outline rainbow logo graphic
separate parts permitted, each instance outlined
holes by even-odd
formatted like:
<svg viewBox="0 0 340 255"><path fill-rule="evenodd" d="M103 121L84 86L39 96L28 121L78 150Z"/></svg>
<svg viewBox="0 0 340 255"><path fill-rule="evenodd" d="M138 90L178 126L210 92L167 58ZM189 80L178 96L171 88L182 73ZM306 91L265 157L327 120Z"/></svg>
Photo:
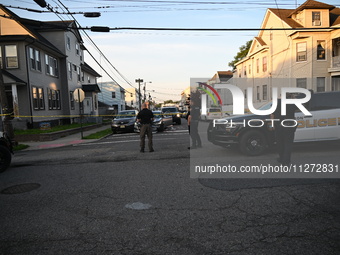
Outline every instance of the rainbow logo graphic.
<svg viewBox="0 0 340 255"><path fill-rule="evenodd" d="M209 89L214 93L218 100L219 105L222 106L223 104L223 103L220 96L216 90L211 86L205 83L199 82L198 83L198 84L205 87ZM216 106L217 104L217 103L216 99L212 93L208 90L204 88L200 87L198 87L198 89L204 91L213 101Z"/></svg>

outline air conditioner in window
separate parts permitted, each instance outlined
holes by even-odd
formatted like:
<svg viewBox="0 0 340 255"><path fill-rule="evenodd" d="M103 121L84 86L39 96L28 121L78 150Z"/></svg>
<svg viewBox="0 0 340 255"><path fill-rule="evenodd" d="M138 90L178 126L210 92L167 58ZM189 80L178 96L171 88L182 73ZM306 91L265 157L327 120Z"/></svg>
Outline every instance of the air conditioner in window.
<svg viewBox="0 0 340 255"><path fill-rule="evenodd" d="M321 21L319 20L314 20L312 24L314 25L312 26L320 26L321 25Z"/></svg>

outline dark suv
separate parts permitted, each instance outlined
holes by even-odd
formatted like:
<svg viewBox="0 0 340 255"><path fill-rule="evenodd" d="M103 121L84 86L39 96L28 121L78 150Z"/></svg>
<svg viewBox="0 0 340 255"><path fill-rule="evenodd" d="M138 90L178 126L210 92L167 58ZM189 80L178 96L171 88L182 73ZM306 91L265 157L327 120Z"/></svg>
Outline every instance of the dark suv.
<svg viewBox="0 0 340 255"><path fill-rule="evenodd" d="M163 107L161 110L164 116L172 116L172 118L173 122L174 122L178 125L182 124L181 123L181 113L180 113L178 108L176 107L169 106L167 107Z"/></svg>

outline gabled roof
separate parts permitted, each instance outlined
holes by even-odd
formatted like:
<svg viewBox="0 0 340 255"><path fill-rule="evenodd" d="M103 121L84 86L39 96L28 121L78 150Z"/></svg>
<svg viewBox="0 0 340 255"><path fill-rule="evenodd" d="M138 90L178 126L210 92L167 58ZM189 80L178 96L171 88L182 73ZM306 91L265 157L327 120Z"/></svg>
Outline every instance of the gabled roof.
<svg viewBox="0 0 340 255"><path fill-rule="evenodd" d="M14 75L7 71L8 70L3 69L2 72L4 77L7 77L15 83L19 84L23 84L23 85L27 84L27 83ZM8 83L13 83L11 82L5 82L5 84Z"/></svg>
<svg viewBox="0 0 340 255"><path fill-rule="evenodd" d="M326 9L331 10L337 7L335 7L335 6L320 2L313 0L308 0L305 2L293 11L289 16L293 16L292 15L305 9Z"/></svg>
<svg viewBox="0 0 340 255"><path fill-rule="evenodd" d="M289 26L293 28L298 28L303 26L299 23L295 21L291 18L292 9L280 9L270 8L269 10L277 16Z"/></svg>
<svg viewBox="0 0 340 255"><path fill-rule="evenodd" d="M44 24L44 22L33 20L21 18L11 11L2 5L0 3L0 8L10 17L27 30L27 34L26 38L30 37L40 43L44 46L55 52L59 55L61 56L65 56L62 52L45 38L38 32L36 28L42 27ZM18 35L7 35L6 37L8 38L13 37ZM3 35L2 38L4 37Z"/></svg>
<svg viewBox="0 0 340 255"><path fill-rule="evenodd" d="M259 37L255 37L255 41L256 39L260 45L263 46L267 46L267 45L263 40L263 39Z"/></svg>
<svg viewBox="0 0 340 255"><path fill-rule="evenodd" d="M316 1L312 0L307 0L307 1L294 10L292 9L280 9L270 8L269 10L274 14L277 16L284 22L288 25L293 28L298 28L303 27L301 24L292 19L292 15L301 11L305 9L326 9L330 10L330 26L340 25L340 8L335 7L335 6Z"/></svg>
<svg viewBox="0 0 340 255"><path fill-rule="evenodd" d="M102 77L101 75L97 73L94 69L85 62L83 63L85 64L81 64L81 67L82 71L86 72L95 76L96 77Z"/></svg>

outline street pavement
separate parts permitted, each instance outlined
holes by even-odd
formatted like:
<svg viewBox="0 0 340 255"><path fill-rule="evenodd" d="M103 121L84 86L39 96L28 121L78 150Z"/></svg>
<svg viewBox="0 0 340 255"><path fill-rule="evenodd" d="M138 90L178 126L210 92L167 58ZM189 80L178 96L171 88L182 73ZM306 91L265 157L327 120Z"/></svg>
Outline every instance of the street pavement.
<svg viewBox="0 0 340 255"><path fill-rule="evenodd" d="M340 182L336 179L228 179L190 178L189 168L190 164L189 139L185 121L181 126L175 126L166 132L154 134L154 153L139 153L139 134L118 134L90 142L71 144L66 146L22 151L15 154L11 167L0 175L0 255L83 254L87 255L108 254L151 254L200 255L211 254L246 255L250 254L277 255L340 255ZM237 152L211 145L204 139L203 146L209 148L209 158L213 155L224 156L232 162L241 161L254 164L272 162L276 154L270 151L259 157L246 157ZM321 155L331 161L339 158L340 148L308 145L294 149L293 160L308 160Z"/></svg>

